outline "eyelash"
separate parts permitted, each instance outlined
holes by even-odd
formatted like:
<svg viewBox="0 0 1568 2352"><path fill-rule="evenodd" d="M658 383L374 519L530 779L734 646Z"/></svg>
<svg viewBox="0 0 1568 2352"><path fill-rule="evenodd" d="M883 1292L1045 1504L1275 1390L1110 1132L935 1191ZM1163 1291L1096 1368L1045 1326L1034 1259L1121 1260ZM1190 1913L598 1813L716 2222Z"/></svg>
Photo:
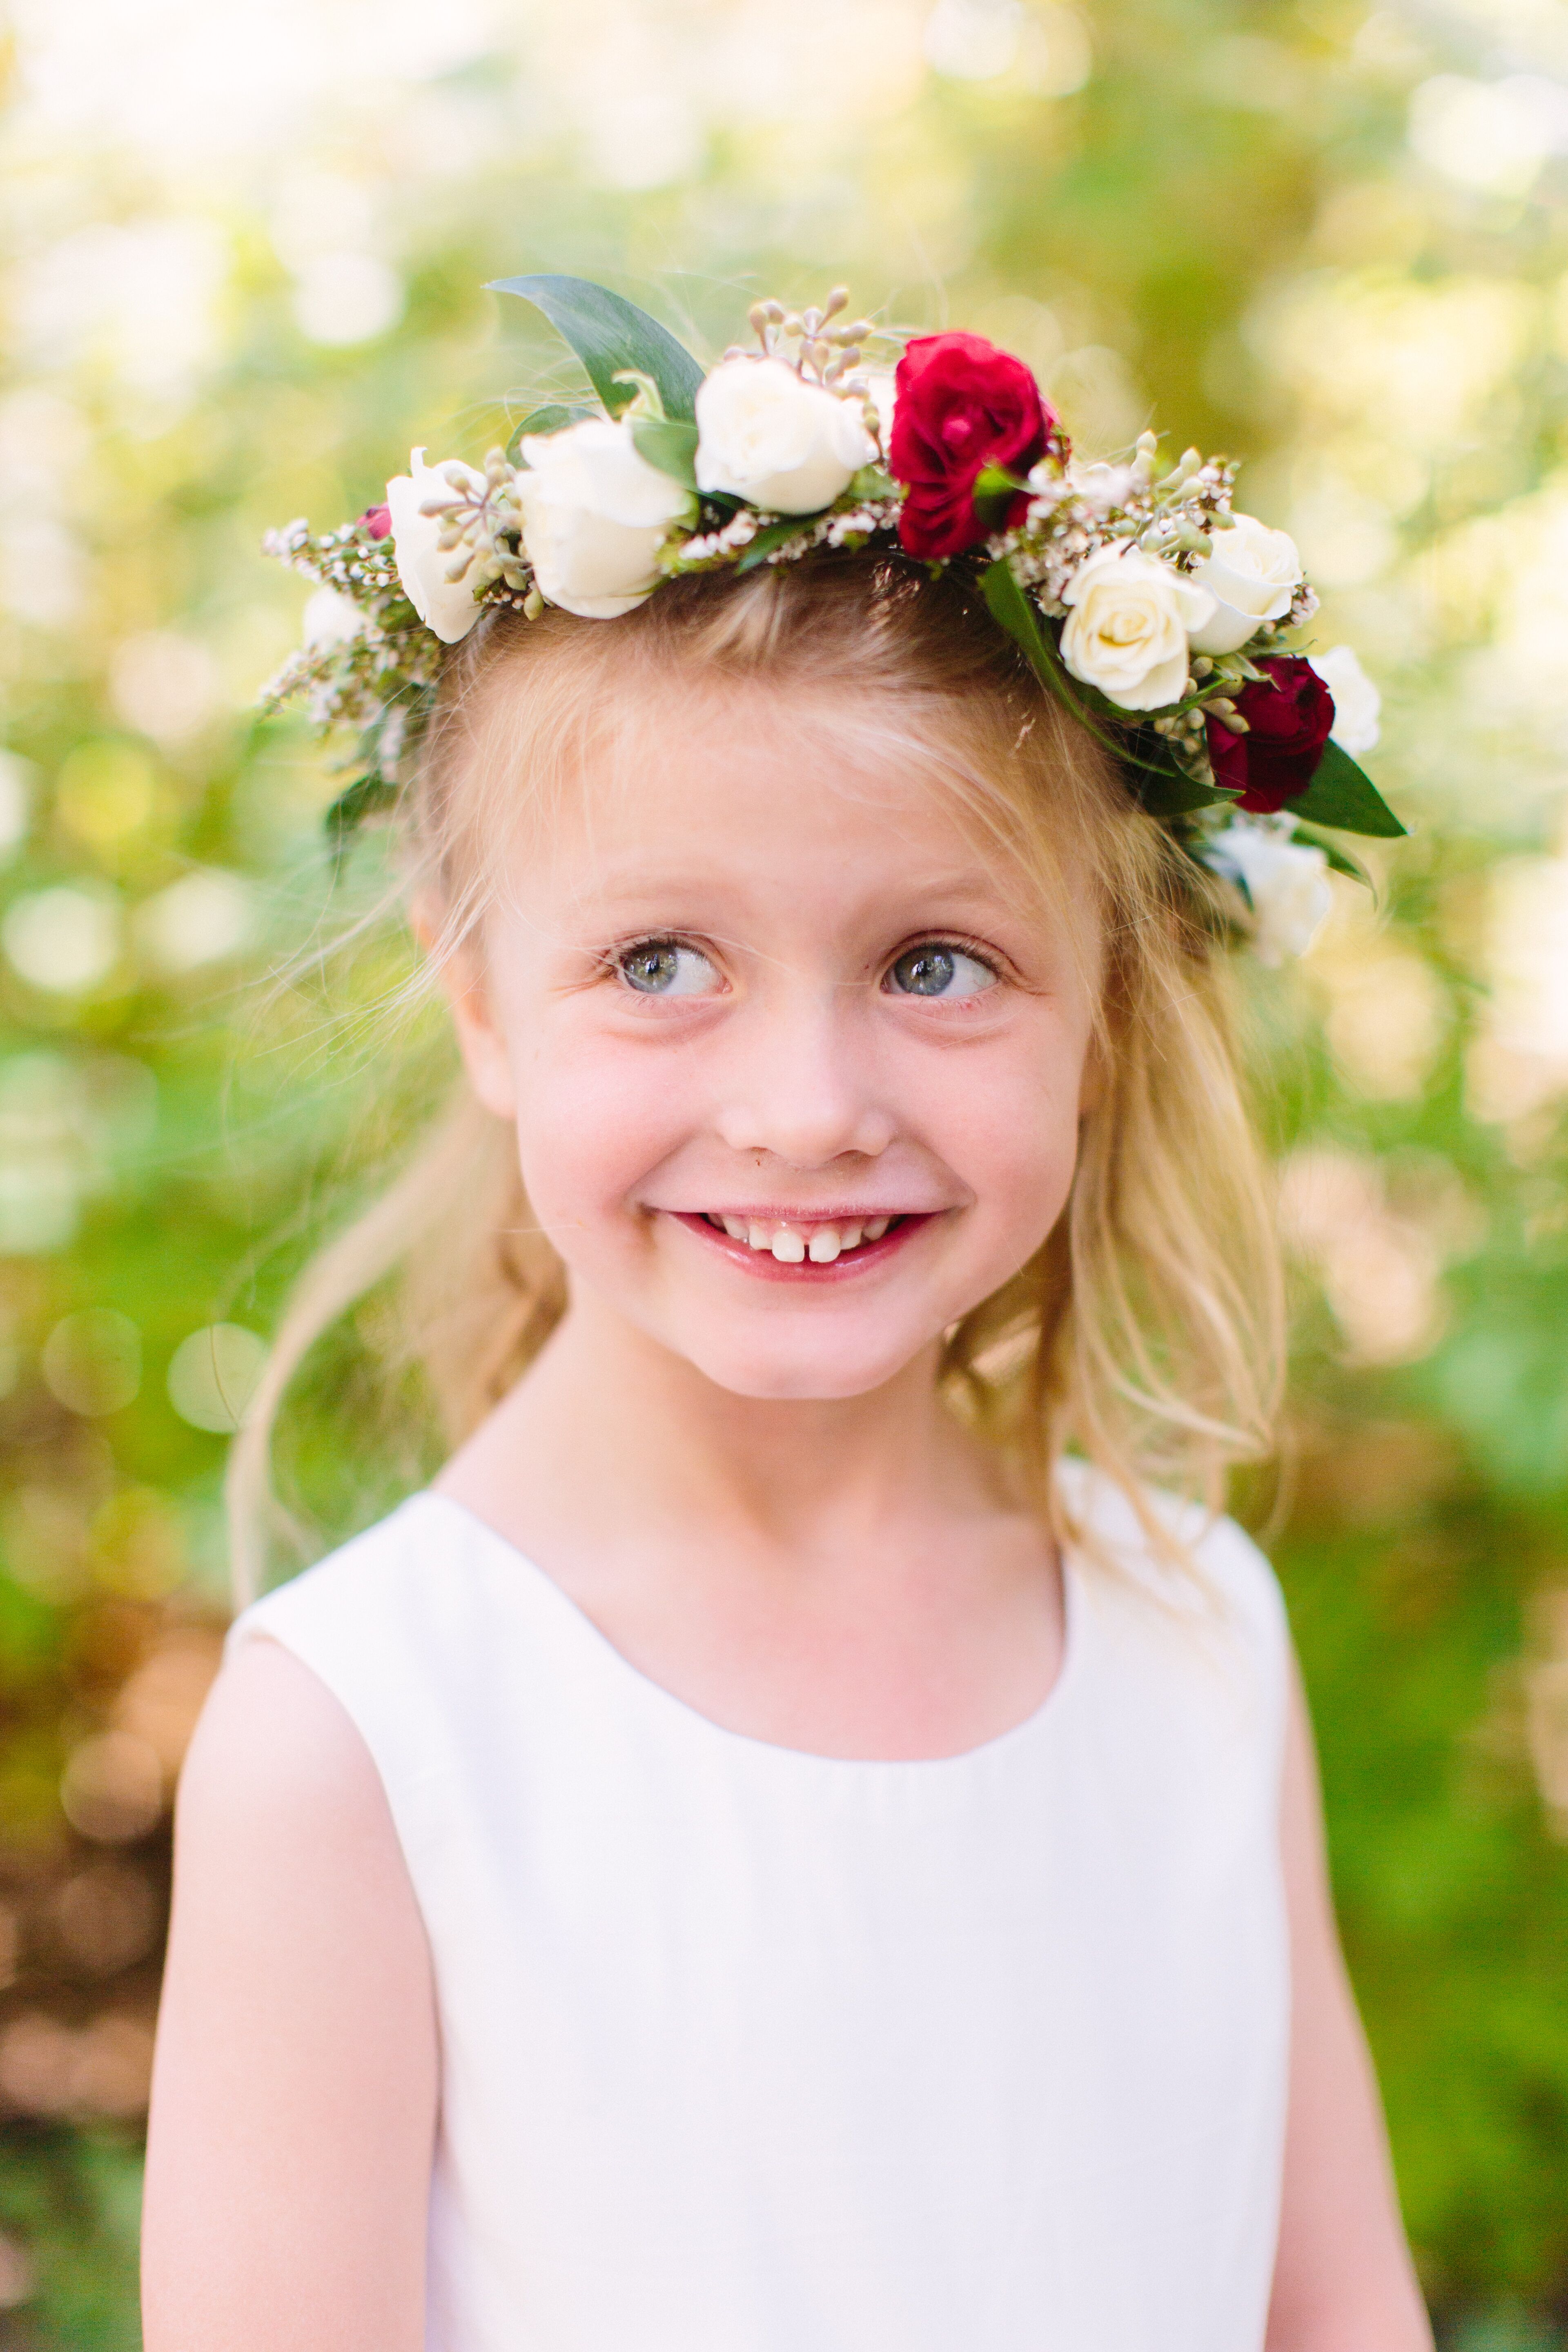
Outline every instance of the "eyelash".
<svg viewBox="0 0 1568 2352"><path fill-rule="evenodd" d="M639 953L660 950L688 950L701 957L717 971L721 969L710 952L689 938L669 933L643 934L608 949L603 957L602 970L605 977L619 983L622 994L642 1005L660 1002L658 992L637 990L631 982L625 969Z"/></svg>
<svg viewBox="0 0 1568 2352"><path fill-rule="evenodd" d="M889 960L887 969L890 969L903 956L918 948L930 947L960 952L978 962L998 978L1004 977L1004 967L995 950L964 935L942 933L922 933L914 936L900 947Z"/></svg>
<svg viewBox="0 0 1568 2352"><path fill-rule="evenodd" d="M900 947L888 961L879 985L879 991L886 991L889 978L900 961L918 949L929 948L961 954L979 964L999 983L1010 977L1009 969L994 950L965 935L942 933L925 933L917 935ZM959 1004L974 1003L974 998L956 1000ZM933 1007L940 1006L942 1000L932 1000Z"/></svg>

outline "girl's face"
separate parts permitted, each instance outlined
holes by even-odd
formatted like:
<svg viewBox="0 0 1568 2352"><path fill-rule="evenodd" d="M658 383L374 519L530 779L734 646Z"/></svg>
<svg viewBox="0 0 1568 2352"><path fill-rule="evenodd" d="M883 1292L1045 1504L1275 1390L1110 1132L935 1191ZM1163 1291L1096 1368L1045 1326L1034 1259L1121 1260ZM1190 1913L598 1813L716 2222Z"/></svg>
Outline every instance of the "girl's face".
<svg viewBox="0 0 1568 2352"><path fill-rule="evenodd" d="M527 1195L573 1282L731 1392L774 1400L849 1398L885 1383L1032 1257L1065 1206L1072 1176L1091 1024L1091 960L1048 919L1002 851L979 849L945 792L857 747L852 711L741 690L700 709L648 708L613 778L586 778L572 807L520 841L510 887L484 931L484 976L457 992L458 1026L471 1077L485 1106L515 1123Z"/></svg>

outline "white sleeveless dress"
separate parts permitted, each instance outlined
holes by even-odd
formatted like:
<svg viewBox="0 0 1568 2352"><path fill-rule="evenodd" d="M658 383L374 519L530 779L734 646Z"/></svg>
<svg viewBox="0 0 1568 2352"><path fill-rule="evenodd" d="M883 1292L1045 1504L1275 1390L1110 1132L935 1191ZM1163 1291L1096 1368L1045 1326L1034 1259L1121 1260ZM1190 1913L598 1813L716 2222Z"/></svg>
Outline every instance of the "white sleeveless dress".
<svg viewBox="0 0 1568 2352"><path fill-rule="evenodd" d="M1261 1556L1227 1520L1200 1536L1209 1600L1161 1578L1123 1502L1070 1468L1081 1508L1127 1560L1125 1575L1068 1560L1067 1659L1056 1689L1023 1725L971 1753L938 1761L842 1761L770 1746L719 1728L631 1667L545 1574L456 1503L427 1493L245 1613L230 1640L265 1633L298 1655L345 1706L380 1771L430 1939L439 2012L443 2091L429 2221L428 2352L1261 2352L1277 2234L1289 2000L1277 1818L1288 1649L1279 1594Z"/></svg>

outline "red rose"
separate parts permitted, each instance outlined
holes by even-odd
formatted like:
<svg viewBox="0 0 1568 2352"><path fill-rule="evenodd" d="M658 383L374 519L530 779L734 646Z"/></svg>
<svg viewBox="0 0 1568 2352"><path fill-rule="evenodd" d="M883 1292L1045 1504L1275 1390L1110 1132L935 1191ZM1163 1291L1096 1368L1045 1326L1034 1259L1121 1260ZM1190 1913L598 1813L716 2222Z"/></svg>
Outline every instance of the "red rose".
<svg viewBox="0 0 1568 2352"><path fill-rule="evenodd" d="M361 525L374 540L379 541L390 535L392 526L390 509L384 502L367 509L359 519Z"/></svg>
<svg viewBox="0 0 1568 2352"><path fill-rule="evenodd" d="M889 469L908 492L899 520L901 542L911 554L928 561L953 556L988 536L998 525L977 511L973 491L982 470L992 466L1023 476L1043 454L1058 423L1027 366L976 334L952 332L913 340L897 366L895 405L889 452ZM1026 501L1021 492L1009 503L1008 520L1021 516Z"/></svg>
<svg viewBox="0 0 1568 2352"><path fill-rule="evenodd" d="M1306 791L1316 771L1336 712L1331 692L1304 657L1272 656L1257 665L1268 674L1264 680L1248 683L1233 699L1249 731L1234 734L1218 718L1206 720L1207 747L1217 785L1239 794L1238 807L1255 814L1273 814Z"/></svg>

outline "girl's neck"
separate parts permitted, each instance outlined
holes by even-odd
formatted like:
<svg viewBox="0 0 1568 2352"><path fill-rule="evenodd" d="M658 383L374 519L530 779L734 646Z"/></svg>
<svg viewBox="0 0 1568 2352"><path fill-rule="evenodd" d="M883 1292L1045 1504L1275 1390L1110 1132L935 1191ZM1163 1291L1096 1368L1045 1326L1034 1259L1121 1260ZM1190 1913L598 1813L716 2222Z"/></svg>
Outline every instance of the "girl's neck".
<svg viewBox="0 0 1568 2352"><path fill-rule="evenodd" d="M477 1480L493 1496L498 1477L510 1496L564 1484L598 1516L634 1499L637 1516L652 1527L700 1526L709 1543L806 1554L862 1541L894 1524L995 1510L1001 1498L999 1473L957 1427L937 1394L934 1347L869 1394L837 1399L757 1399L722 1389L589 1295L577 1298L530 1372L443 1475L442 1486L460 1496Z"/></svg>
<svg viewBox="0 0 1568 2352"><path fill-rule="evenodd" d="M576 1303L530 1373L447 1467L437 1486L539 1563L633 1666L716 1723L773 1745L843 1757L901 1759L957 1754L984 1743L1033 1712L1059 1670L1063 1625L1060 1579L1044 1532L1005 1499L994 1465L946 1414L936 1391L934 1349L875 1392L840 1400L757 1400L727 1391L594 1301Z"/></svg>

